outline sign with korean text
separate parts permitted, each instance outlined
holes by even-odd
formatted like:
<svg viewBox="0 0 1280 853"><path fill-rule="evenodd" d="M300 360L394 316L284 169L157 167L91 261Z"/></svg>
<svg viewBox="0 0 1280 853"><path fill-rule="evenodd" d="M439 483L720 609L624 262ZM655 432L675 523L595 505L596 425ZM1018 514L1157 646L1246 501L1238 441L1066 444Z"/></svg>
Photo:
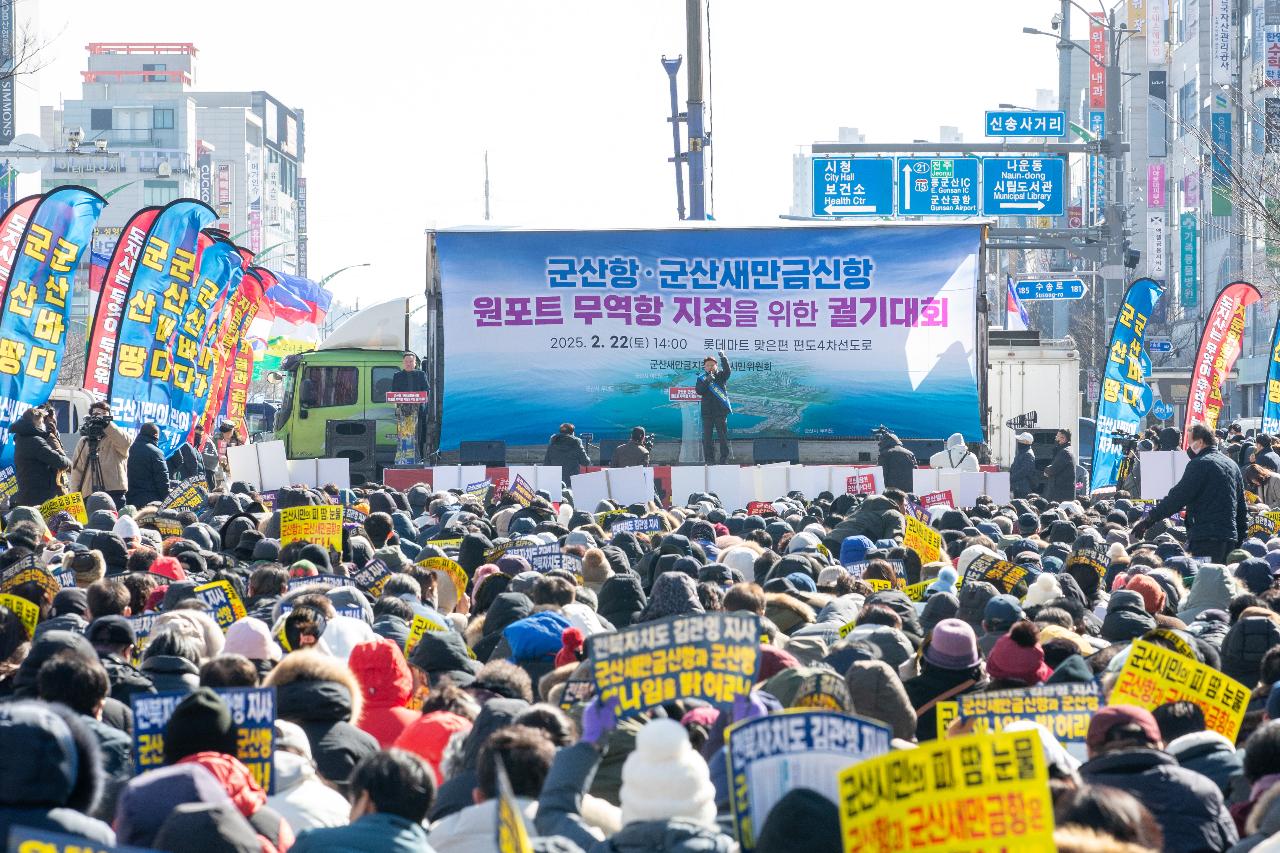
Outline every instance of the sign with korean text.
<svg viewBox="0 0 1280 853"><path fill-rule="evenodd" d="M1250 697L1250 689L1215 669L1167 648L1141 640L1135 640L1109 697L1110 705L1129 704L1150 710L1166 703L1185 700L1197 704L1204 713L1206 727L1234 742L1239 731Z"/></svg>
<svg viewBox="0 0 1280 853"><path fill-rule="evenodd" d="M228 580L217 580L195 587L192 595L207 605L220 628L225 632L229 625L246 616L246 610L237 592Z"/></svg>
<svg viewBox="0 0 1280 853"><path fill-rule="evenodd" d="M941 534L916 518L907 517L903 542L904 546L913 550L917 553L923 563L933 562L940 559L940 551L942 540Z"/></svg>
<svg viewBox="0 0 1280 853"><path fill-rule="evenodd" d="M678 616L632 626L616 633L593 635L588 641L593 676L600 701L611 703L620 719L630 718L659 705L681 698L698 698L720 707L731 703L737 696L747 694L755 682L759 661L760 620L753 614L716 612Z"/></svg>
<svg viewBox="0 0 1280 853"><path fill-rule="evenodd" d="M171 490L162 504L162 509L183 509L202 510L207 506L208 492L206 486L207 482L204 476L195 476L184 480Z"/></svg>
<svg viewBox="0 0 1280 853"><path fill-rule="evenodd" d="M1066 131L1066 122L1065 113L1061 111L1035 111L996 110L985 112L984 128L986 137L1024 137L1031 136L1050 137L1063 136Z"/></svg>
<svg viewBox="0 0 1280 853"><path fill-rule="evenodd" d="M1054 279L1034 278L1032 279L1020 279L1014 283L1015 293L1021 301L1048 300L1081 300L1085 294L1085 282L1078 278Z"/></svg>
<svg viewBox="0 0 1280 853"><path fill-rule="evenodd" d="M259 688L215 688L215 692L227 703L236 729L237 745L236 757L249 769L258 785L269 794L274 792L273 752L276 700L274 687ZM130 698L133 715L133 748L135 772L139 774L164 765L164 740L166 726L175 709L189 694L181 692L135 694Z"/></svg>
<svg viewBox="0 0 1280 853"><path fill-rule="evenodd" d="M920 495L919 502L927 510L939 506L954 507L955 503L952 491L950 489Z"/></svg>
<svg viewBox="0 0 1280 853"><path fill-rule="evenodd" d="M295 541L305 541L319 544L340 553L342 548L343 507L335 505L316 505L286 508L280 511L280 541L283 546Z"/></svg>
<svg viewBox="0 0 1280 853"><path fill-rule="evenodd" d="M767 715L733 725L725 732L726 756L734 830L744 853L750 853L770 811L791 788L804 787L824 796L835 805L840 801L839 772L853 762L888 754L892 731L881 724L830 710L803 710Z"/></svg>
<svg viewBox="0 0 1280 853"><path fill-rule="evenodd" d="M855 763L840 774L840 823L845 853L923 850L945 850L951 853L976 853L994 850L1055 850L1053 838L1053 804L1049 793L1047 768L1037 732L976 734L923 743L916 749L903 750Z"/></svg>
<svg viewBox="0 0 1280 853"><path fill-rule="evenodd" d="M1166 220L1164 211L1149 211L1146 215L1146 260L1148 275L1158 280L1164 280L1167 275L1167 246L1165 226Z"/></svg>
<svg viewBox="0 0 1280 853"><path fill-rule="evenodd" d="M662 520L654 517L634 519L624 519L612 522L609 527L610 532L616 533L618 532L649 533L662 531L664 527Z"/></svg>
<svg viewBox="0 0 1280 853"><path fill-rule="evenodd" d="M1147 177L1147 208L1163 210L1166 204L1166 167L1164 163L1153 163L1148 166Z"/></svg>
<svg viewBox="0 0 1280 853"><path fill-rule="evenodd" d="M5 850L9 853L90 853L148 853L144 849L131 846L118 845L87 844L85 837L61 833L19 825L11 825ZM13 82L14 76L10 75L8 79ZM10 0L10 4L16 0Z"/></svg>
<svg viewBox="0 0 1280 853"><path fill-rule="evenodd" d="M1057 157L983 157L982 164L983 202L982 211L983 215L1060 216L1064 213L1064 199L1065 159Z"/></svg>
<svg viewBox="0 0 1280 853"><path fill-rule="evenodd" d="M419 404L427 402L429 394L425 391L390 391L386 392L386 402L393 404Z"/></svg>
<svg viewBox="0 0 1280 853"><path fill-rule="evenodd" d="M1071 551L1064 564L1065 570L1077 565L1084 565L1094 569L1100 578L1105 575L1110 562L1107 552L1107 546L1099 544L1090 546L1080 546Z"/></svg>
<svg viewBox="0 0 1280 853"><path fill-rule="evenodd" d="M846 494L856 495L865 494L874 494L878 491L874 473L858 473L846 477Z"/></svg>
<svg viewBox="0 0 1280 853"><path fill-rule="evenodd" d="M1027 568L989 554L981 554L969 562L961 579L962 584L981 581L990 583L1003 593L1010 593L1020 583L1024 581L1029 573Z"/></svg>
<svg viewBox="0 0 1280 853"><path fill-rule="evenodd" d="M957 223L851 229L837 226L606 231L440 231L436 236L445 328L441 447L450 451L483 421L489 437L513 445L546 444L534 409L553 411L583 432L611 433L617 423L641 423L660 436L681 436L685 407L670 404L668 389L694 385L706 353L724 349L730 364L728 430L806 438L869 435L883 418L906 429L905 438L929 437L929 423L941 423L975 441L982 435L978 400L974 298L977 272L978 226ZM515 379L538 393L510 398L486 390L508 386ZM619 393L619 376L626 374L628 393ZM549 374L565 381L548 385Z"/></svg>
<svg viewBox="0 0 1280 853"><path fill-rule="evenodd" d="M1018 721L1033 721L1045 727L1072 755L1081 760L1087 760L1085 741L1091 717L1102 704L1101 686L1096 682L1083 683L1045 684L1021 689L961 695L957 700L937 702L937 738L943 740L952 721L957 718L975 721L977 731L1002 731L1007 724Z"/></svg>
<svg viewBox="0 0 1280 853"><path fill-rule="evenodd" d="M747 504L747 514L759 516L776 515L777 511L775 507L771 501L752 501Z"/></svg>
<svg viewBox="0 0 1280 853"><path fill-rule="evenodd" d="M1262 297L1252 284L1240 281L1227 285L1219 294L1205 323L1200 343L1193 366L1182 443L1184 449L1189 445L1191 426L1198 421L1215 430L1223 403L1222 388L1241 351L1245 327L1245 309Z"/></svg>
<svg viewBox="0 0 1280 853"><path fill-rule="evenodd" d="M453 608L466 592L468 580L465 570L456 562L446 557L431 557L417 561L415 565L435 573L438 581L437 586L438 606L442 613L452 612Z"/></svg>
<svg viewBox="0 0 1280 853"><path fill-rule="evenodd" d="M978 214L978 159L970 157L958 158L900 157L897 162L898 190L898 215L951 216L969 216Z"/></svg>
<svg viewBox="0 0 1280 853"><path fill-rule="evenodd" d="M513 498L520 504L526 507L530 505L536 496L534 489L521 475L517 475L515 481L508 490L507 494Z"/></svg>
<svg viewBox="0 0 1280 853"><path fill-rule="evenodd" d="M1229 85L1232 81L1233 71L1232 57L1233 51L1232 26L1231 22L1234 3L1230 0L1210 0L1210 31L1209 60L1212 84L1216 87Z"/></svg>
<svg viewBox="0 0 1280 853"><path fill-rule="evenodd" d="M1183 307L1196 307L1199 301L1199 266L1198 255L1197 216L1194 211L1180 213L1179 221L1180 262L1179 301Z"/></svg>
<svg viewBox="0 0 1280 853"><path fill-rule="evenodd" d="M1261 431L1269 435L1280 433L1280 319L1277 324L1272 336L1266 386L1263 401Z"/></svg>
<svg viewBox="0 0 1280 853"><path fill-rule="evenodd" d="M406 658L410 655L413 650L426 632L446 632L450 629L434 620L420 614L415 614L410 626L403 651Z"/></svg>
<svg viewBox="0 0 1280 853"><path fill-rule="evenodd" d="M1107 171L1106 158L1100 155L1088 155L1089 164L1088 169L1089 178L1088 185L1088 205L1090 213L1089 224L1098 224L1105 219L1106 192L1107 188L1106 179ZM1106 114L1104 110L1099 109L1088 112L1089 133L1097 140L1103 139L1106 131Z"/></svg>
<svg viewBox="0 0 1280 853"><path fill-rule="evenodd" d="M88 524L87 512L82 493L78 492L73 492L68 494L55 497L41 504L40 511L43 518L47 521L60 512L65 512L82 524Z"/></svg>
<svg viewBox="0 0 1280 853"><path fill-rule="evenodd" d="M817 216L892 216L894 211L894 160L890 158L860 157L840 157L834 158L814 157L812 163L812 215Z"/></svg>
<svg viewBox="0 0 1280 853"><path fill-rule="evenodd" d="M1106 90L1105 69L1109 63L1106 24L1105 17L1100 13L1092 13L1090 17L1089 36L1089 53L1092 60L1088 63L1089 81L1089 108L1097 110L1105 108L1107 94Z"/></svg>
<svg viewBox="0 0 1280 853"><path fill-rule="evenodd" d="M7 609L16 615L25 628L28 639L34 637L34 632L39 619L39 606L22 597L6 593L0 593L0 606Z"/></svg>
<svg viewBox="0 0 1280 853"><path fill-rule="evenodd" d="M360 588L367 592L376 599L381 596L383 586L393 573L381 559L372 559L362 567L354 570L352 578Z"/></svg>

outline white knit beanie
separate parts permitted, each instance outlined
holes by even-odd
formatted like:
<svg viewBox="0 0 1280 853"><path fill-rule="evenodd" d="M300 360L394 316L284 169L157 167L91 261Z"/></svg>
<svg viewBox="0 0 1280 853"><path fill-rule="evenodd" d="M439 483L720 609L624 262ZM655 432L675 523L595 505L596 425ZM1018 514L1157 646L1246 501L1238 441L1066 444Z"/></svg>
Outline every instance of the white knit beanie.
<svg viewBox="0 0 1280 853"><path fill-rule="evenodd" d="M1108 549L1107 554L1109 560L1113 560L1122 559L1127 556L1127 551L1124 545L1119 542L1112 542Z"/></svg>
<svg viewBox="0 0 1280 853"><path fill-rule="evenodd" d="M673 720L661 718L648 721L638 734L634 751L626 758L622 771L622 785L620 791L622 825L638 821L661 820L682 817L710 826L715 826L716 816L715 793L706 762L692 748L684 728Z"/></svg>
<svg viewBox="0 0 1280 853"><path fill-rule="evenodd" d="M1061 588L1056 578L1053 574L1046 572L1040 574L1031 585L1023 601L1024 607L1028 607L1041 605L1061 595Z"/></svg>
<svg viewBox="0 0 1280 853"><path fill-rule="evenodd" d="M718 561L729 568L738 570L746 580L754 579L754 566L757 556L755 552L746 547L735 546L720 553Z"/></svg>

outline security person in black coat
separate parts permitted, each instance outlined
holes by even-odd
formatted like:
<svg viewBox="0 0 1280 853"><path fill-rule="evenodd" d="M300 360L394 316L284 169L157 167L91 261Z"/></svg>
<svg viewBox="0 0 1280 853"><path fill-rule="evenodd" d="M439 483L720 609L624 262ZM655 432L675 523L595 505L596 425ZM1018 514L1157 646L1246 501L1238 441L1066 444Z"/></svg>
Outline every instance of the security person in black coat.
<svg viewBox="0 0 1280 853"><path fill-rule="evenodd" d="M911 451L904 447L900 439L889 431L885 431L880 434L878 445L880 451L878 463L883 469L885 488L897 488L907 492L914 491L914 471L917 465L917 459Z"/></svg>
<svg viewBox="0 0 1280 853"><path fill-rule="evenodd" d="M561 468L563 484L567 487L571 484L571 476L581 473L581 466L589 466L591 462L582 441L574 433L576 428L570 423L562 423L558 433L550 438L544 457L544 465L555 465Z"/></svg>
<svg viewBox="0 0 1280 853"><path fill-rule="evenodd" d="M1164 499L1157 503L1146 518L1133 527L1133 535L1140 538L1156 522L1185 509L1189 553L1193 556L1210 558L1214 563L1221 563L1227 554L1247 538L1248 512L1244 496L1244 486L1239 467L1220 451L1215 433L1202 423L1191 427L1188 455L1192 457L1181 478Z"/></svg>
<svg viewBox="0 0 1280 853"><path fill-rule="evenodd" d="M14 506L38 506L62 493L57 481L58 472L70 469L70 460L57 449L47 436L43 410L37 406L27 410L9 429L14 439L14 464L18 490L10 504Z"/></svg>
<svg viewBox="0 0 1280 853"><path fill-rule="evenodd" d="M1018 433L1015 439L1016 445L1016 452L1009 471L1011 495L1015 498L1024 498L1037 490L1037 483L1039 479L1035 456L1032 447L1034 438L1030 432Z"/></svg>
<svg viewBox="0 0 1280 853"><path fill-rule="evenodd" d="M1071 430L1063 428L1058 430L1055 439L1058 449L1049 466L1044 469L1043 476L1046 481L1044 497L1053 502L1069 501L1075 498L1076 457L1071 448Z"/></svg>
<svg viewBox="0 0 1280 853"><path fill-rule="evenodd" d="M158 426L152 422L141 425L137 437L130 448L127 466L128 491L125 498L129 504L139 508L153 501L163 501L170 489L166 460L157 444L160 434Z"/></svg>

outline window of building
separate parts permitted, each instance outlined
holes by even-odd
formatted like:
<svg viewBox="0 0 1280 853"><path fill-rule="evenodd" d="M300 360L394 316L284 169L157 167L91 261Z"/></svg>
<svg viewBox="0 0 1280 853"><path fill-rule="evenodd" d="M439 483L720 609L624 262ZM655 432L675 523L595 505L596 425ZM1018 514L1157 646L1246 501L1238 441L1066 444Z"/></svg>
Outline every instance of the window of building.
<svg viewBox="0 0 1280 853"><path fill-rule="evenodd" d="M1179 89L1177 109L1178 113L1178 120L1175 129L1175 137L1180 137L1187 133L1195 130L1197 121L1198 112L1196 82L1193 78Z"/></svg>
<svg viewBox="0 0 1280 853"><path fill-rule="evenodd" d="M105 109L90 109L90 124L91 130L109 130L113 128L112 117L112 111L109 107Z"/></svg>
<svg viewBox="0 0 1280 853"><path fill-rule="evenodd" d="M144 180L143 206L162 206L178 198L179 192L179 185L178 181L156 180Z"/></svg>
<svg viewBox="0 0 1280 853"><path fill-rule="evenodd" d="M167 64L163 63L144 63L142 67L142 71L167 71ZM165 82L167 79L167 75L143 75L143 82L151 83L152 82Z"/></svg>
<svg viewBox="0 0 1280 853"><path fill-rule="evenodd" d="M386 393L391 389L392 378L400 369L396 367L373 367L372 372L372 402L377 403L386 403Z"/></svg>
<svg viewBox="0 0 1280 853"><path fill-rule="evenodd" d="M356 405L358 398L358 367L308 367L303 374L300 395L300 403L303 408L314 408Z"/></svg>
<svg viewBox="0 0 1280 853"><path fill-rule="evenodd" d="M153 129L174 129L174 123L175 111L170 108L157 108L153 110Z"/></svg>

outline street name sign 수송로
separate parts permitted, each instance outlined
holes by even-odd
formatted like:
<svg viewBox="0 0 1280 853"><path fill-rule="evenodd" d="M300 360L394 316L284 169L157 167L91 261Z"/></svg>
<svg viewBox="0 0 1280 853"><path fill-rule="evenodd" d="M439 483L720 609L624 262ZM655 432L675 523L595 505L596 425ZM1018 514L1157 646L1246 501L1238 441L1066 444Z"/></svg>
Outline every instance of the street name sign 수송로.
<svg viewBox="0 0 1280 853"><path fill-rule="evenodd" d="M890 158L837 157L833 158L814 157L812 163L812 214L816 216L892 216L894 211L894 160Z"/></svg>

